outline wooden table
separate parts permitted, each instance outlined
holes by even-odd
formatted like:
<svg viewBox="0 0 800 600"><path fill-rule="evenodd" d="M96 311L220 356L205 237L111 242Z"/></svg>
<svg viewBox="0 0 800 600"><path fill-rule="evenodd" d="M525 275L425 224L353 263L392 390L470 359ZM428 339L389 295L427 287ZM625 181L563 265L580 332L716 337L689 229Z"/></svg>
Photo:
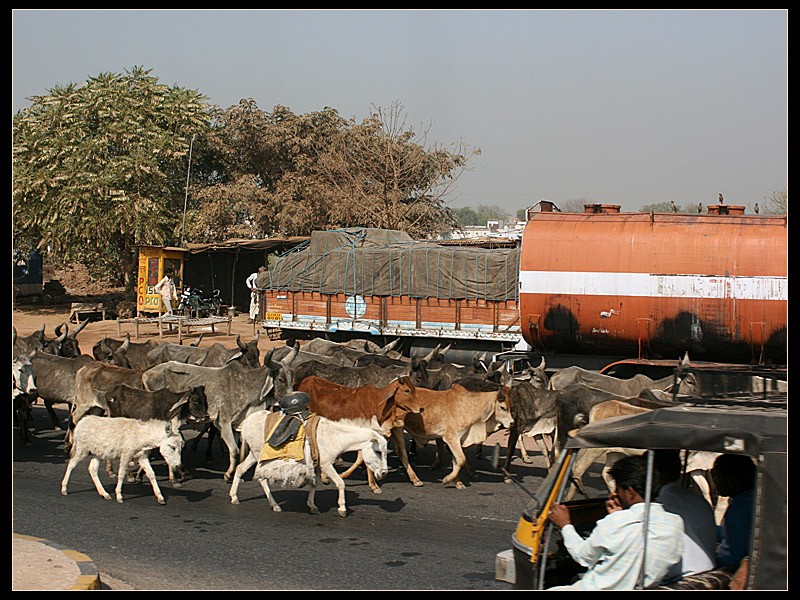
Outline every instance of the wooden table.
<svg viewBox="0 0 800 600"><path fill-rule="evenodd" d="M178 338L179 342L185 337L189 335L192 327L211 326L212 332L215 332L215 325L223 323L227 323L227 335L231 335L231 326L232 318L229 316L213 316L201 318L186 317L175 315L163 315L159 317L137 317L125 319L117 319L118 331L118 336L122 337L121 328L122 323L132 323L134 326L134 332L135 338L139 339L139 326L149 324L158 324L158 329L159 337L163 337L165 326L170 329L177 325Z"/></svg>

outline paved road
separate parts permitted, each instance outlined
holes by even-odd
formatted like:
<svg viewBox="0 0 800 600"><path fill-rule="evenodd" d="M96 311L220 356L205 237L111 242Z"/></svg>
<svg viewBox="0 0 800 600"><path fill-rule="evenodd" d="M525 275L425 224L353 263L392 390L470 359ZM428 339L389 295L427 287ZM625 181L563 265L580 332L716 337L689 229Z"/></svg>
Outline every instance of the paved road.
<svg viewBox="0 0 800 600"><path fill-rule="evenodd" d="M362 471L347 483L347 499L351 512L345 520L336 515L335 488L323 489L316 500L323 514L309 515L305 506L306 491L277 491L284 512L273 514L257 483L247 480L240 489L241 505L230 505L227 484L221 479L227 460L216 447L212 464L204 464L202 452L187 452L186 463L195 475L179 489L170 487L163 463L154 463L168 505L158 506L148 485L125 484L125 504L103 501L95 492L84 463L74 471L67 498L58 493L66 461L59 447L62 434L40 433L30 448L14 442L13 487L13 528L16 533L44 538L92 557L104 582L116 582L141 590L243 590L247 589L378 590L422 589L504 590L510 587L494 579L494 555L508 546L517 518L530 499L520 487L506 483L483 462L465 491L440 484L441 475L424 466L433 457L433 444L426 447L417 469L426 486L414 489L395 457L390 460L391 471L383 484L383 493L377 496L369 490ZM545 473L541 459L532 466L514 462L524 484L532 491ZM43 407L35 407L36 426L47 424Z"/></svg>

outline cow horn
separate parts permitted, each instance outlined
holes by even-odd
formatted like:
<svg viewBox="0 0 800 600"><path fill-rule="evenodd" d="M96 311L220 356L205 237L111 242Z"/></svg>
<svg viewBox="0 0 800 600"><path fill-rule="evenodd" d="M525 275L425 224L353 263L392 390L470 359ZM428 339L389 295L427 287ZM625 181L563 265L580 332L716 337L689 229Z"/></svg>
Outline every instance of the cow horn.
<svg viewBox="0 0 800 600"><path fill-rule="evenodd" d="M127 335L125 340L118 349L118 352L122 352L124 353L128 351L131 343L129 335Z"/></svg>
<svg viewBox="0 0 800 600"><path fill-rule="evenodd" d="M58 336L55 340L55 342L59 343L63 343L66 339L68 334L68 330L66 330ZM60 328L60 327L56 329L57 332Z"/></svg>
<svg viewBox="0 0 800 600"><path fill-rule="evenodd" d="M438 353L440 348L441 348L441 344L438 344L432 351L422 359L426 361L426 363L430 363L437 354Z"/></svg>
<svg viewBox="0 0 800 600"><path fill-rule="evenodd" d="M57 325L54 330L54 334L58 337L59 337L63 334L61 334L62 327L66 327L67 333L68 331L68 327L66 323L62 323L58 325Z"/></svg>
<svg viewBox="0 0 800 600"><path fill-rule="evenodd" d="M237 345L243 353L247 351L247 347L241 340L241 335L237 335L236 341Z"/></svg>
<svg viewBox="0 0 800 600"><path fill-rule="evenodd" d="M80 323L76 329L71 333L69 337L73 339L75 339L78 334L79 333L86 327L90 320L88 316L84 321Z"/></svg>
<svg viewBox="0 0 800 600"><path fill-rule="evenodd" d="M268 349L267 353L264 358L263 365L266 366L270 366L270 365L272 361L272 357L276 350L276 348L275 347Z"/></svg>
<svg viewBox="0 0 800 600"><path fill-rule="evenodd" d="M544 356L542 356L540 364L537 368L540 369L545 370L546 368L546 362Z"/></svg>
<svg viewBox="0 0 800 600"><path fill-rule="evenodd" d="M199 347L199 345L201 341L203 338L204 334L200 334L198 338L193 342L190 345L190 346L195 347Z"/></svg>
<svg viewBox="0 0 800 600"><path fill-rule="evenodd" d="M293 347L290 353L280 361L281 365L282 365L288 368L292 363L299 352L300 348L300 343L298 340Z"/></svg>
<svg viewBox="0 0 800 600"><path fill-rule="evenodd" d="M390 342L383 347L380 352L381 354L386 355L392 350L394 350L396 347L400 342L400 338L396 338L394 341Z"/></svg>

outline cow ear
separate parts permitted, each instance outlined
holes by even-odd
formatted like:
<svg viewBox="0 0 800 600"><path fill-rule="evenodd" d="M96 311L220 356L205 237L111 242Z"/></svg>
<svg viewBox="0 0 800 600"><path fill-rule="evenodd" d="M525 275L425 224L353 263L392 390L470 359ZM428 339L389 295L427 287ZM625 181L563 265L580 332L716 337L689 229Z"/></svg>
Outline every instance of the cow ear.
<svg viewBox="0 0 800 600"><path fill-rule="evenodd" d="M241 351L239 352L229 358L226 362L226 364L228 364L239 359L244 355Z"/></svg>

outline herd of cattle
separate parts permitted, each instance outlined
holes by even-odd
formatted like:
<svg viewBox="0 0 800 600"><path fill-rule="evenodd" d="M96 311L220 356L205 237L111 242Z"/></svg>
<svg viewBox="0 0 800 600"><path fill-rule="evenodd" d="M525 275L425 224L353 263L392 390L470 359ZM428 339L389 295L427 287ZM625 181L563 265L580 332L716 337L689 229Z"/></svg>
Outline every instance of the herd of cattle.
<svg viewBox="0 0 800 600"><path fill-rule="evenodd" d="M148 477L159 502L164 502L148 459L149 451L158 448L168 465L170 481L177 486L186 475L179 459L184 440L179 428L194 427L209 432L208 452L217 433L230 454L224 480L234 482L230 501L237 503L236 490L244 472L256 463L259 449L243 444L246 418L261 419L263 441L263 416L291 391L303 391L311 397L310 411L329 421L351 422L370 429L377 425L385 438L390 438L412 485L423 485L409 461L406 441L421 445L435 440L437 464L449 448L453 468L442 480L462 490L461 471L471 469L463 448L481 443L500 426L510 431L503 471L510 479L512 459L521 434L533 437L549 464L563 447L570 432L594 420L649 410L674 403L673 393L698 395L701 382L691 375L654 380L642 375L623 380L575 367L563 368L548 378L545 362L511 376L500 362L486 365L482 356L465 366L445 362L447 348L436 347L425 358L406 358L395 350L395 342L383 347L362 339L340 344L319 338L290 347L272 348L261 361L257 337L228 350L219 343L206 347L149 341L142 343L104 338L83 355L77 338L87 321L70 332L66 324L57 328L52 339L43 330L21 337L13 329L12 388L15 421L26 444L33 440L28 427L31 405L41 398L56 429L62 427L52 405L68 404L70 417L64 442L71 455L61 489L65 495L70 472L81 459L92 456L89 469L99 494L110 500L97 475L99 461L118 462L116 500L122 502L122 485L129 463L137 463ZM372 491L381 493L377 481L384 472L371 454L372 463L365 461ZM576 485L590 462L602 458L594 454L576 470ZM264 479L259 479L273 509L277 510ZM331 466L320 475L338 480ZM343 511L343 482L340 488L340 515ZM522 460L531 461L521 444ZM371 440L378 457L383 450ZM308 506L313 510L313 487ZM347 477L359 463L340 476Z"/></svg>

